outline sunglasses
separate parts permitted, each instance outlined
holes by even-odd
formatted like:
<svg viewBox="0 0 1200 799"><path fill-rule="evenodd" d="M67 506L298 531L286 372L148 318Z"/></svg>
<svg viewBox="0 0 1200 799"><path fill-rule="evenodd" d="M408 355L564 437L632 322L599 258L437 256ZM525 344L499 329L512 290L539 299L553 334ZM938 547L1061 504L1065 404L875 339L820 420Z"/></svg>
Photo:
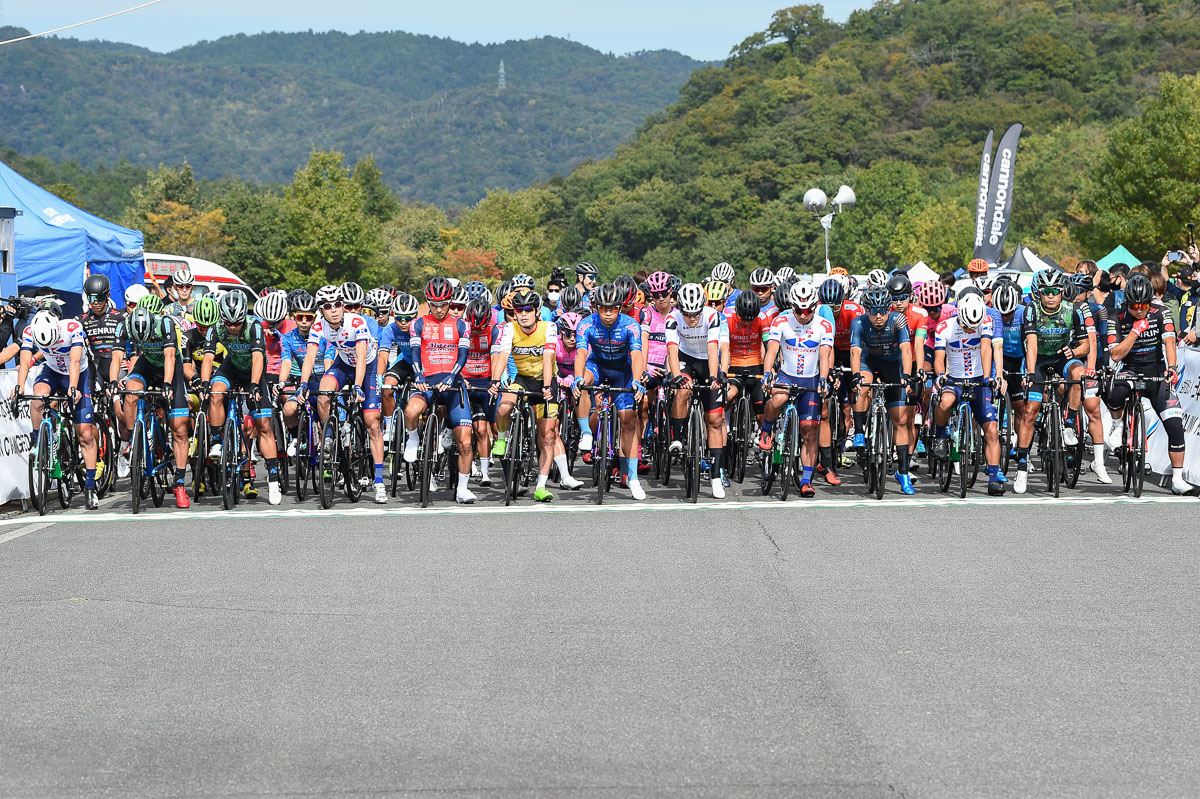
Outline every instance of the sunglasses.
<svg viewBox="0 0 1200 799"><path fill-rule="evenodd" d="M137 303L127 303L126 308L129 310L133 310L137 308Z"/></svg>
<svg viewBox="0 0 1200 799"><path fill-rule="evenodd" d="M345 307L341 301L337 301L333 302L329 302L323 303L319 306L321 310L331 310L337 308L341 308Z"/></svg>
<svg viewBox="0 0 1200 799"><path fill-rule="evenodd" d="M1056 296L1061 294L1061 289L1057 288L1046 288L1039 291L1042 296Z"/></svg>
<svg viewBox="0 0 1200 799"><path fill-rule="evenodd" d="M432 302L428 302L428 307L432 309L436 308L438 309L445 308L450 304L446 301L440 302L434 302L430 301Z"/></svg>
<svg viewBox="0 0 1200 799"><path fill-rule="evenodd" d="M1129 309L1133 310L1142 311L1148 311L1150 307L1150 303L1128 303L1127 305Z"/></svg>
<svg viewBox="0 0 1200 799"><path fill-rule="evenodd" d="M410 323L417 317L413 316L396 316L394 320L398 323Z"/></svg>
<svg viewBox="0 0 1200 799"><path fill-rule="evenodd" d="M657 292L650 292L648 296L652 299L659 299L671 296L670 290L665 291Z"/></svg>
<svg viewBox="0 0 1200 799"><path fill-rule="evenodd" d="M89 304L107 303L108 299L108 295L91 295L88 299Z"/></svg>
<svg viewBox="0 0 1200 799"><path fill-rule="evenodd" d="M536 309L532 306L520 306L514 308L514 311L520 313L534 312Z"/></svg>
<svg viewBox="0 0 1200 799"><path fill-rule="evenodd" d="M912 295L904 295L900 296L896 296L892 298L892 303L895 304L904 303L910 301Z"/></svg>
<svg viewBox="0 0 1200 799"><path fill-rule="evenodd" d="M377 313L373 310L365 308L361 310L361 313L368 316L375 317Z"/></svg>
<svg viewBox="0 0 1200 799"><path fill-rule="evenodd" d="M293 316L296 322L310 323L315 321L315 314L305 313L295 313Z"/></svg>
<svg viewBox="0 0 1200 799"><path fill-rule="evenodd" d="M885 307L883 308L867 308L868 315L877 316L885 315L890 312L890 307Z"/></svg>
<svg viewBox="0 0 1200 799"><path fill-rule="evenodd" d="M451 302L450 306L452 310L466 311L466 304L452 303Z"/></svg>

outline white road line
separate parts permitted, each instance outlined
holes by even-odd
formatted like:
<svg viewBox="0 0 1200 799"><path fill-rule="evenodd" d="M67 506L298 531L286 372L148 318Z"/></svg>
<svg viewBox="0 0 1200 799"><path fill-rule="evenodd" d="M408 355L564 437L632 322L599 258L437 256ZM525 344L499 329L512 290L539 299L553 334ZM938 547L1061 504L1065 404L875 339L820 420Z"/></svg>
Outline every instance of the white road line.
<svg viewBox="0 0 1200 799"><path fill-rule="evenodd" d="M1197 498L1169 496L1134 498L1125 496L1054 498L1010 495L1004 498L975 497L963 499L949 497L901 498L878 500L863 498L779 502L775 500L704 502L694 504L677 502L615 503L602 506L589 505L530 505L508 506L477 505L463 506L448 505L423 509L415 507L336 507L326 510L315 508L272 509L228 513L219 509L162 513L73 513L54 515L52 523L175 522L194 523L197 519L218 517L225 520L274 518L289 519L352 517L465 516L538 513L545 514L581 513L663 512L767 510L786 510L793 513L809 509L853 509L857 508L906 509L941 507L1061 506L1185 504L1197 505ZM19 518L0 521L0 527L28 523Z"/></svg>
<svg viewBox="0 0 1200 799"><path fill-rule="evenodd" d="M8 542L37 531L51 526L57 522L57 518L55 521L50 521L26 525L10 532L0 535L0 544ZM18 520L5 520L6 523Z"/></svg>

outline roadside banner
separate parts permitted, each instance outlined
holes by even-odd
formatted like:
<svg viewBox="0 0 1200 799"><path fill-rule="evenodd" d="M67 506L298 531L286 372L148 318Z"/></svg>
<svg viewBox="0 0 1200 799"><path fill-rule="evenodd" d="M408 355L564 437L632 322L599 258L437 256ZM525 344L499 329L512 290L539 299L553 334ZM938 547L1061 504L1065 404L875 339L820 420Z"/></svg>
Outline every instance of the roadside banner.
<svg viewBox="0 0 1200 799"><path fill-rule="evenodd" d="M8 399L17 381L17 370L0 370L0 503L16 499L25 499L29 498L27 456L32 426L27 414L19 418L13 418L11 405Z"/></svg>
<svg viewBox="0 0 1200 799"><path fill-rule="evenodd" d="M1176 392L1182 409L1186 448L1184 466L1184 477L1194 485L1200 485L1200 349L1180 345L1178 349L1177 364L1182 374ZM1147 463L1156 474L1170 475L1171 469L1166 434L1156 413L1145 403L1146 421L1149 438L1147 449Z"/></svg>
<svg viewBox="0 0 1200 799"><path fill-rule="evenodd" d="M1008 233L1013 201L1013 180L1015 173L1015 158L1019 137L1023 128L1020 122L1009 127L1001 138L991 168L990 182L982 241L975 251L975 255L991 263L999 263L1002 259L1003 246Z"/></svg>
<svg viewBox="0 0 1200 799"><path fill-rule="evenodd" d="M985 142L981 162L977 198L977 206L974 251L974 257L980 257L986 239L988 202L994 130L989 130Z"/></svg>

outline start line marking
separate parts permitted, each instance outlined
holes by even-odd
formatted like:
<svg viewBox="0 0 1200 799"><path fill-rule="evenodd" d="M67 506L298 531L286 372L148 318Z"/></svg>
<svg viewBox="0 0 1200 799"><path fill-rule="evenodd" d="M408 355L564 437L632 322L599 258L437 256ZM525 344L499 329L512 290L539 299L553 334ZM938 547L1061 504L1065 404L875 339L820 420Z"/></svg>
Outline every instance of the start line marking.
<svg viewBox="0 0 1200 799"><path fill-rule="evenodd" d="M324 509L268 509L239 512L211 511L122 513L67 513L50 517L44 522L32 525L22 517L0 520L0 528L9 527L27 528L0 535L0 544L57 523L94 524L121 522L194 522L200 517L219 517L232 520L361 517L467 516L528 514L663 512L709 512L755 510L781 510L795 513L805 508L828 509L849 509L868 508L891 509L945 507L1058 506L1197 504L1197 498L1170 496L1134 498L1124 496L1088 498L1019 497L1010 495L1004 498L975 497L964 499L946 497L875 499L799 500L786 502L767 500L687 503L677 502L625 503L602 505L524 505L520 506L450 505L422 509L418 507L352 507Z"/></svg>

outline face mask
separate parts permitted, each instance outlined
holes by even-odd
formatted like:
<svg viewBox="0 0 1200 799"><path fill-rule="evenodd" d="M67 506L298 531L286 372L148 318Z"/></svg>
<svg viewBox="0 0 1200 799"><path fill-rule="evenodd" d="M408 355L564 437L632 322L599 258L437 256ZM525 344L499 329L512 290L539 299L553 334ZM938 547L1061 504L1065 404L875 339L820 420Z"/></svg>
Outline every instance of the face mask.
<svg viewBox="0 0 1200 799"><path fill-rule="evenodd" d="M547 300L551 303L555 303L559 300L560 293L556 291L551 291L546 293Z"/></svg>

